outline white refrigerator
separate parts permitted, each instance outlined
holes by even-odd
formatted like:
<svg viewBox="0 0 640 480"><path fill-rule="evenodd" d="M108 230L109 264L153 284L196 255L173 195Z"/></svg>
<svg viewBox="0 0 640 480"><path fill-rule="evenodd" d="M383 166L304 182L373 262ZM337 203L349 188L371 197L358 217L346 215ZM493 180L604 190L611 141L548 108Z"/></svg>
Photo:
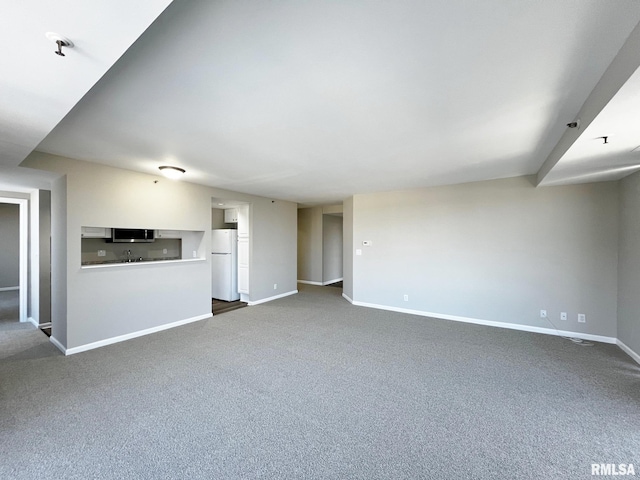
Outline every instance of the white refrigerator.
<svg viewBox="0 0 640 480"><path fill-rule="evenodd" d="M225 301L232 301L237 300L241 297L238 292L237 271L238 264L237 259L237 231L233 229L217 229L212 231L212 298Z"/></svg>

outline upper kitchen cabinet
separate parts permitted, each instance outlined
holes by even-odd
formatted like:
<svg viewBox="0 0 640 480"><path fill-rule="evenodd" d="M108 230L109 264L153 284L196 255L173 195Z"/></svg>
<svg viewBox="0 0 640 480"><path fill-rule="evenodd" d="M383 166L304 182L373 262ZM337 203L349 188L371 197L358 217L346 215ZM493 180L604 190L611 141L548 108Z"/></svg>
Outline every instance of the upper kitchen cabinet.
<svg viewBox="0 0 640 480"><path fill-rule="evenodd" d="M156 238L178 239L182 239L182 231L178 230L156 230Z"/></svg>
<svg viewBox="0 0 640 480"><path fill-rule="evenodd" d="M81 238L111 238L111 228L97 227L92 227L83 226L81 229Z"/></svg>
<svg viewBox="0 0 640 480"><path fill-rule="evenodd" d="M234 209L225 209L224 212L224 219L225 223L237 223L238 221L238 209L232 208Z"/></svg>

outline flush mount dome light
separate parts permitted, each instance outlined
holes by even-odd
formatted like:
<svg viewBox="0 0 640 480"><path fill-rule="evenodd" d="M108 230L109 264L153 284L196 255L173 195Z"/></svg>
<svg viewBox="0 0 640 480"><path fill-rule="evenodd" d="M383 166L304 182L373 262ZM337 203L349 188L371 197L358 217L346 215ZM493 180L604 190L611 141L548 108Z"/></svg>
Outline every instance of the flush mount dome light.
<svg viewBox="0 0 640 480"><path fill-rule="evenodd" d="M50 40L57 44L57 50L53 51L58 55L63 57L66 55L62 51L63 47L69 48L73 48L74 46L73 42L67 38L53 32L46 32L45 36Z"/></svg>
<svg viewBox="0 0 640 480"><path fill-rule="evenodd" d="M159 168L164 176L170 179L176 180L181 178L185 171L184 169L178 167L170 166L160 166Z"/></svg>

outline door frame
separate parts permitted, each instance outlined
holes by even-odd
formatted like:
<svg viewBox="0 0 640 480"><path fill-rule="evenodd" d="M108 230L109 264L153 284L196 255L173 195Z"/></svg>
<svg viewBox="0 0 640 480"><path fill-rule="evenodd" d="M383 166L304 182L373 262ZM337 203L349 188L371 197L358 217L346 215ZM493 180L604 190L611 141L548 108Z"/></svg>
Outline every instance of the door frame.
<svg viewBox="0 0 640 480"><path fill-rule="evenodd" d="M28 221L29 215L28 213L29 203L28 199L5 197L0 197L0 203L19 204L19 297L19 322L27 322L28 302L28 239L29 225Z"/></svg>

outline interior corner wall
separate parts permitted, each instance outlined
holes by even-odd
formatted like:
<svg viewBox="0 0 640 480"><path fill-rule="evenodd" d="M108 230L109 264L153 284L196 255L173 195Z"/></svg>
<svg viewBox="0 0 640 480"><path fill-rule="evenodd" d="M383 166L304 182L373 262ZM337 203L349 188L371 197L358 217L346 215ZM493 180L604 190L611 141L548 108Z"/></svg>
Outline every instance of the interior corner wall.
<svg viewBox="0 0 640 480"><path fill-rule="evenodd" d="M355 196L353 200L353 241L346 228L349 223L348 202L345 203L345 294L349 284L347 248L362 248L362 255L353 257L353 300L361 303L470 320L492 321L534 327L553 329L552 323L561 330L616 338L618 217L618 184L613 182L554 187L534 188L532 176L459 185ZM587 323L577 323L577 313L586 314ZM547 309L549 320L540 319L540 309ZM560 321L560 312L568 312L568 320ZM361 246L363 240L371 240L372 246Z"/></svg>
<svg viewBox="0 0 640 480"><path fill-rule="evenodd" d="M322 214L322 239L323 243L322 250L322 279L324 285L339 280L343 278L343 220L342 216Z"/></svg>
<svg viewBox="0 0 640 480"><path fill-rule="evenodd" d="M298 280L320 284L323 282L323 260L322 256L323 242L323 218L322 207L298 208L297 227L297 276Z"/></svg>
<svg viewBox="0 0 640 480"><path fill-rule="evenodd" d="M618 271L618 339L633 351L640 355L640 217L640 173L636 173L620 181L620 225Z"/></svg>
<svg viewBox="0 0 640 480"><path fill-rule="evenodd" d="M20 248L20 216L19 212L20 208L19 204L0 203L0 245L3 245L0 249L0 288L10 288L19 286L19 270Z"/></svg>
<svg viewBox="0 0 640 480"><path fill-rule="evenodd" d="M354 297L353 266L354 243L353 239L354 231L354 198L350 197L343 202L343 294L352 300Z"/></svg>

